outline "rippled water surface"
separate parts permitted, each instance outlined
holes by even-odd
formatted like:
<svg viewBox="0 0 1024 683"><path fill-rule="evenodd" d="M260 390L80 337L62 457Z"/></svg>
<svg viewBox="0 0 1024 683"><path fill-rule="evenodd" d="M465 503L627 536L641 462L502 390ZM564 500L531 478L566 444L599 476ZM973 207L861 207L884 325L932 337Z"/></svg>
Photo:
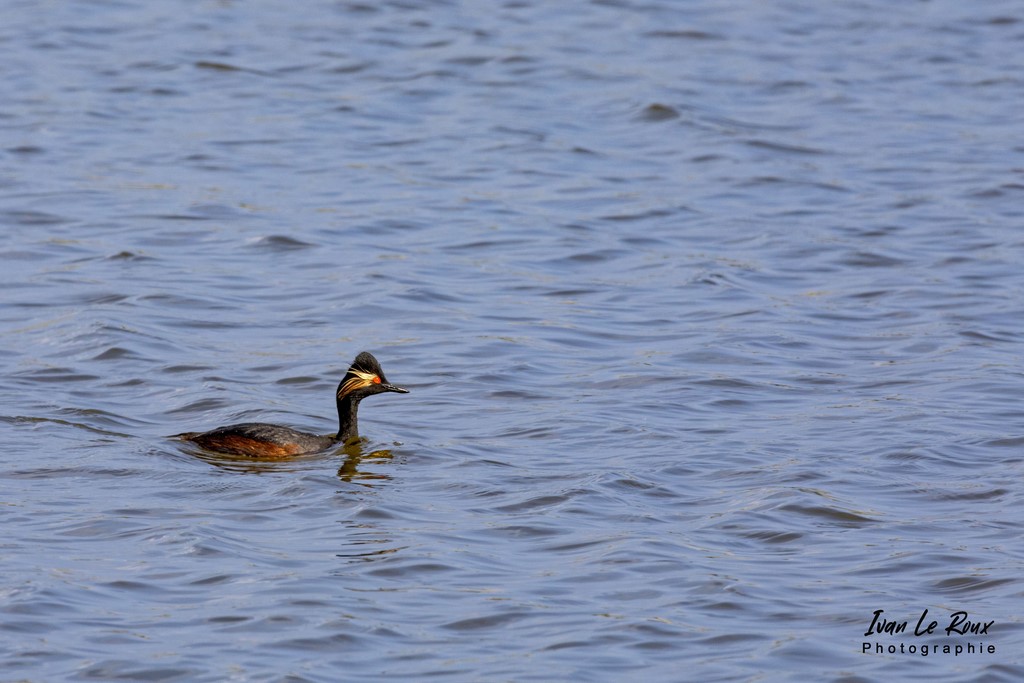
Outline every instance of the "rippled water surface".
<svg viewBox="0 0 1024 683"><path fill-rule="evenodd" d="M0 470L0 679L23 681L728 681L1021 680L1024 676L1024 458L1024 142L1024 12L1018 2L633 2L179 2L9 0L0 27L0 328L2 466ZM361 412L362 445L276 462L217 457L165 437L240 421L273 421L323 433L336 431L332 391L352 358L363 349L376 353L390 380L412 391L367 399ZM956 610L992 624L987 633L945 634ZM908 631L864 635L876 609ZM912 632L923 609L940 625L921 637ZM994 650L942 653L942 645ZM925 658L905 649L940 646Z"/></svg>

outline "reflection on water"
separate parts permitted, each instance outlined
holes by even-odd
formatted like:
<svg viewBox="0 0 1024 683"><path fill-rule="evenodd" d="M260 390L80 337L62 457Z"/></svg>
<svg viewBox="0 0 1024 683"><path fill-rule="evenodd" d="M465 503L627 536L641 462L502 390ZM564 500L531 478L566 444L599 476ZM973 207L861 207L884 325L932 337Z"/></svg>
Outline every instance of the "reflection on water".
<svg viewBox="0 0 1024 683"><path fill-rule="evenodd" d="M357 482L369 486L373 480L390 480L392 475L382 472L371 472L358 469L361 463L365 465L386 463L394 457L392 451L387 449L377 449L364 454L364 443L360 442L346 445L342 450L345 456L345 460L338 470L338 477L347 482Z"/></svg>

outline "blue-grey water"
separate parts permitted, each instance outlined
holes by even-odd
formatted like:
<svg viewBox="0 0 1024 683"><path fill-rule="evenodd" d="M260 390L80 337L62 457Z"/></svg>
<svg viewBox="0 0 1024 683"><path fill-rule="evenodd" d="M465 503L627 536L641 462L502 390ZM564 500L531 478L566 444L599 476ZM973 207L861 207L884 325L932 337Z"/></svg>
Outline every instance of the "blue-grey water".
<svg viewBox="0 0 1024 683"><path fill-rule="evenodd" d="M843 681L1020 681L1024 674L1024 8L1019 2L738 2L731 0L182 2L6 0L0 22L0 530L0 679L7 681ZM412 393L368 398L361 411L362 445L274 463L216 456L165 437L240 421L270 421L324 433L336 431L333 389L357 351L374 351L390 379ZM945 633L953 613L962 610L988 632ZM875 610L907 630L865 636Z"/></svg>

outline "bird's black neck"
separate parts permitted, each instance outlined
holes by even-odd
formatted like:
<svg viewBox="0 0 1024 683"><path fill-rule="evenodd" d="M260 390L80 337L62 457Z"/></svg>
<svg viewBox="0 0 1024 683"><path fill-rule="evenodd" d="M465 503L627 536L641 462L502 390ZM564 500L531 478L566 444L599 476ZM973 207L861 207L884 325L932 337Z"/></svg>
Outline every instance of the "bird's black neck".
<svg viewBox="0 0 1024 683"><path fill-rule="evenodd" d="M336 438L338 442L346 443L353 439L358 437L357 415L360 399L346 396L337 400L337 406L339 418L339 429Z"/></svg>

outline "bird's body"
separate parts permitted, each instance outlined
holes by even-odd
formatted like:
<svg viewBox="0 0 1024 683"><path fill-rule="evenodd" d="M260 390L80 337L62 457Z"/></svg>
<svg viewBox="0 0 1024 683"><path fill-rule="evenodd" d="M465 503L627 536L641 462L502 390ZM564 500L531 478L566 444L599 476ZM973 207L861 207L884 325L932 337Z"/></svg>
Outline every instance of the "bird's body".
<svg viewBox="0 0 1024 683"><path fill-rule="evenodd" d="M408 393L408 390L387 383L378 361L369 352L362 352L356 358L336 390L336 397L339 420L339 431L333 435L320 435L298 431L284 426L262 423L243 423L221 427L205 432L187 432L176 436L181 439L193 442L205 449L222 453L255 457L282 457L322 451L338 443L346 443L358 437L357 420L358 407L361 400L371 395L387 392Z"/></svg>
<svg viewBox="0 0 1024 683"><path fill-rule="evenodd" d="M320 435L298 431L284 426L262 423L242 423L223 427L201 433L195 432L180 434L179 438L191 441L209 450L236 455L248 455L260 457L280 457L322 451L338 442L335 435Z"/></svg>

